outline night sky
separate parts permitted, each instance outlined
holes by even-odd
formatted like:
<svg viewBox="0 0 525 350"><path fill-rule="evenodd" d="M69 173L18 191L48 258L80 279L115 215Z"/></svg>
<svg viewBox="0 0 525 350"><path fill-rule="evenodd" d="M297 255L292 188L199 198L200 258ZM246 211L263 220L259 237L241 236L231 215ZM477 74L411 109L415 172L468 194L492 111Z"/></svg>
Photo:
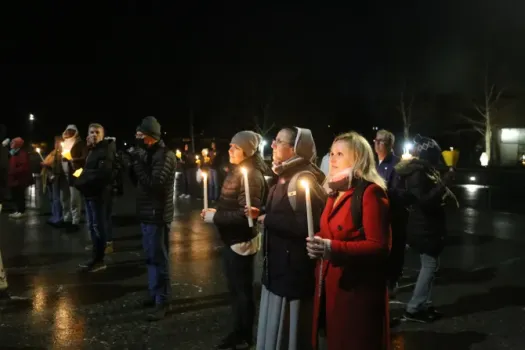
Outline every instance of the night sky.
<svg viewBox="0 0 525 350"><path fill-rule="evenodd" d="M89 122L96 121L106 126L109 134L122 138L132 136L141 117L152 114L158 118L169 135L189 136L189 113L194 113L196 135L226 137L240 129L253 127L253 117L261 114L266 105L270 121L280 125L299 125L313 128L316 138L329 139L335 133L352 129L368 132L375 125L401 131L401 119L394 109L402 84L419 94L437 96L449 94L472 96L478 93L480 74L488 61L493 71L503 72L517 91L525 84L525 20L525 1L368 1L346 7L329 8L317 2L309 6L202 5L196 2L166 1L148 1L147 7L136 1L107 1L107 5L57 5L47 1L37 2L29 8L3 9L2 13L9 16L2 22L2 93L1 122L8 126L10 136L27 135L29 113L35 114L35 133L44 138L60 133L67 123L76 123L84 134Z"/></svg>

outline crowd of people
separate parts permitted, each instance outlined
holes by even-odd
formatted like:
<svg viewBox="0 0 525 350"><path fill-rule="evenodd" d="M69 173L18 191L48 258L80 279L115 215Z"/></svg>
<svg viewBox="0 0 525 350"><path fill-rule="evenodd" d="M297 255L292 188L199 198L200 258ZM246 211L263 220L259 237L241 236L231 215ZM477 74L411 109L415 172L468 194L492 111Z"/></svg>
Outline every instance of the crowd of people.
<svg viewBox="0 0 525 350"><path fill-rule="evenodd" d="M113 197L119 192L119 178L125 167L137 189L137 212L141 227L148 274L148 292L143 306L151 309L147 316L152 321L164 318L169 308L170 291L169 270L169 232L174 210L174 186L176 170L183 174L180 199L190 198L199 179L199 172L205 171L210 179L209 198L213 205L201 212L203 222L215 225L224 246L222 253L224 271L232 306L232 330L216 348L223 349L255 346L261 350L284 349L347 349L376 350L389 348L389 298L393 296L403 272L405 250L409 247L420 255L421 267L414 290L403 317L405 321L432 322L441 316L432 305L431 292L446 234L445 203L454 197L446 185L453 179L453 171L442 171L440 146L430 138L416 136L411 156L400 159L393 153L395 136L387 130L378 131L372 146L364 137L354 132L345 133L335 138L323 166L318 168L316 146L310 129L296 127L284 128L277 133L271 147L273 151L271 166L260 155L261 136L252 131L240 131L232 137L228 153L229 166L223 165L214 144L199 155L192 155L187 144L183 152L171 152L161 139L161 126L154 117L145 117L135 131L136 145L123 153L117 152L114 140L105 137L104 126L95 123L89 126L87 139L81 139L76 125L69 125L61 136L55 139L55 148L42 162L51 193L52 213L49 224L78 231L82 202L85 206L87 223L91 238L92 259L79 267L82 272L95 272L105 269L104 256L111 251L111 217ZM22 139L5 140L5 130L0 129L2 144L0 181L9 187L16 209L11 218L21 218L25 212L24 190L32 182ZM256 334L254 330L256 315L254 283L255 256L262 253L262 288Z"/></svg>

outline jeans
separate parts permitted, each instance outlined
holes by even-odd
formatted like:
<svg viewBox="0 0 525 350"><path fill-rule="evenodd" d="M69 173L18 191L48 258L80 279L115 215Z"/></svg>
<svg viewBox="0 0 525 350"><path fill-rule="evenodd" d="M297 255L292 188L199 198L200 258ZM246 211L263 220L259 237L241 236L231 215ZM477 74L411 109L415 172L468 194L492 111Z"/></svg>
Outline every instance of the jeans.
<svg viewBox="0 0 525 350"><path fill-rule="evenodd" d="M169 273L169 226L165 224L157 224L141 223L143 246L145 252L148 278L148 288L150 296L154 299L156 304L162 304L168 302L171 288Z"/></svg>
<svg viewBox="0 0 525 350"><path fill-rule="evenodd" d="M425 254L420 254L421 267L413 293L412 299L408 302L406 311L410 313L414 313L427 310L431 303L431 292L436 273L439 267L439 257L435 257Z"/></svg>
<svg viewBox="0 0 525 350"><path fill-rule="evenodd" d="M82 206L82 198L80 192L75 187L69 186L66 178L60 179L60 195L62 204L63 212L63 218L64 222L68 222L77 225L80 223Z"/></svg>
<svg viewBox="0 0 525 350"><path fill-rule="evenodd" d="M254 272L253 268L255 255L243 256L237 254L229 247L225 247L222 252L223 256L224 271L227 281L228 288L230 296L233 315L233 331L236 335L245 339L252 339L253 335L253 331L255 314L255 302L253 286L253 282Z"/></svg>
<svg viewBox="0 0 525 350"><path fill-rule="evenodd" d="M51 202L51 213L52 213L51 217L48 221L54 224L56 224L63 221L63 216L62 205L60 197L60 177L57 176L52 182L50 186Z"/></svg>
<svg viewBox="0 0 525 350"><path fill-rule="evenodd" d="M219 182L218 173L216 169L209 169L209 181L210 181L208 189L208 195L210 200L218 200L219 196Z"/></svg>
<svg viewBox="0 0 525 350"><path fill-rule="evenodd" d="M107 198L102 196L94 198L86 199L86 214L89 232L91 237L93 249L93 263L102 262L104 258L107 236L107 229L108 225L106 215Z"/></svg>
<svg viewBox="0 0 525 350"><path fill-rule="evenodd" d="M113 241L112 220L112 215L113 203L114 199L112 195L110 195L106 201L105 205L106 213L105 212L107 226L106 229L106 240L107 242L111 242Z"/></svg>

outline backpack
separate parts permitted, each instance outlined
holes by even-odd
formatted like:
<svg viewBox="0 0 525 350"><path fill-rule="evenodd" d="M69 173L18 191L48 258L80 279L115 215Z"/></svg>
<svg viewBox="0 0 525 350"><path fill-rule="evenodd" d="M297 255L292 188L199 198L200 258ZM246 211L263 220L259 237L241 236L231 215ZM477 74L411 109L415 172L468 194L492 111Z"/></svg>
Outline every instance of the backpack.
<svg viewBox="0 0 525 350"><path fill-rule="evenodd" d="M294 212L297 208L296 198L297 200L297 185L298 179L302 176L306 176L315 179L315 175L310 171L304 170L306 171L301 171L295 174L291 179L288 185L287 191L289 202ZM326 191L315 181L311 181L311 186L310 188L311 192L314 192L323 199L323 203L325 203L327 196Z"/></svg>

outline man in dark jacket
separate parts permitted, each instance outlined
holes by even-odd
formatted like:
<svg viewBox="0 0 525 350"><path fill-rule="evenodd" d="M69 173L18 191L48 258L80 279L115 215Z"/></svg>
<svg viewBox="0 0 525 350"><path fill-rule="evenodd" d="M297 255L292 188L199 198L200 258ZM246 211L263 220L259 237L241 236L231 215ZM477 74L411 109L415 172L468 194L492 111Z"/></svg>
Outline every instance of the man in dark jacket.
<svg viewBox="0 0 525 350"><path fill-rule="evenodd" d="M374 147L378 158L377 167L378 173L382 176L386 183L390 205L391 217L392 245L388 265L389 292L392 298L395 296L397 283L402 274L404 262L406 239L406 228L408 217L408 212L401 200L400 193L403 191L399 177L394 167L399 163L400 159L394 155L393 150L395 139L394 135L390 132L386 130L379 130L374 141Z"/></svg>
<svg viewBox="0 0 525 350"><path fill-rule="evenodd" d="M148 280L149 296L144 303L145 307L156 307L148 316L148 319L152 321L164 318L168 309L170 284L168 255L170 225L173 219L174 209L173 201L176 160L175 154L167 148L161 138L161 126L155 117L145 117L137 128L136 135L137 147L131 150L132 168L132 178L137 184L137 213L140 221L148 270Z"/></svg>
<svg viewBox="0 0 525 350"><path fill-rule="evenodd" d="M435 321L440 315L431 305L430 297L434 278L439 266L439 257L444 247L444 241L446 233L446 218L444 206L447 197L455 198L446 185L451 178L451 171L442 178L437 170L442 157L440 147L434 140L417 135L415 139L415 144L413 152L415 158L401 162L396 166L396 170L405 184L406 192L403 196L403 201L409 205L409 215L407 228L408 236L408 245L419 253L421 262L421 267L411 300L407 304L406 312L403 317L405 320L425 323Z"/></svg>
<svg viewBox="0 0 525 350"><path fill-rule="evenodd" d="M87 143L89 151L86 160L85 165L79 176L78 173L72 174L76 178L75 185L85 198L88 227L91 236L93 257L89 262L80 265L82 271L89 272L94 272L107 268L104 263L104 259L109 221L107 215L107 206L110 205L112 186L112 179L113 167L116 150L114 142L104 139L104 128L99 124L94 123L89 126L88 132Z"/></svg>
<svg viewBox="0 0 525 350"><path fill-rule="evenodd" d="M7 183L9 163L9 151L8 147L10 142L11 141L5 137L7 137L5 124L0 124L0 143L1 141L0 148L0 213L1 213L7 190Z"/></svg>

